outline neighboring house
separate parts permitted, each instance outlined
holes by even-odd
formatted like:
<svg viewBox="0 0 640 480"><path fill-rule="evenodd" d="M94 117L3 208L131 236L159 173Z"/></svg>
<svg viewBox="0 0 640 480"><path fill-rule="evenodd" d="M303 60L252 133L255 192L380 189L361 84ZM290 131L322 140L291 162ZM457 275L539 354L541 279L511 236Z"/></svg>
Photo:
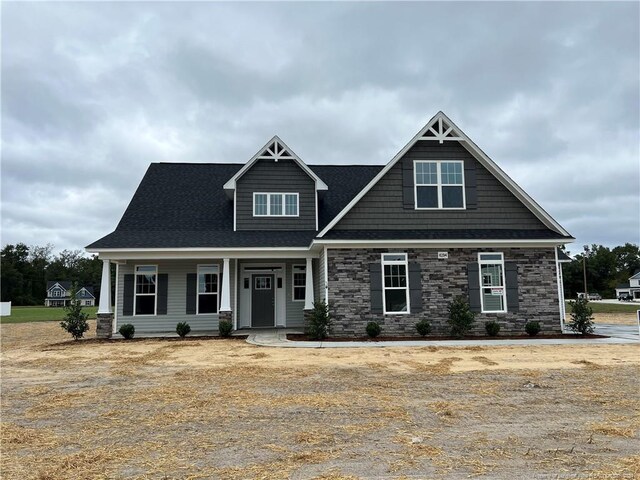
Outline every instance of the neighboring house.
<svg viewBox="0 0 640 480"><path fill-rule="evenodd" d="M47 281L47 295L45 299L45 306L54 307L67 306L70 301L70 294L72 286L72 283L68 281ZM80 301L82 306L95 306L95 298L92 287L80 287L76 294L76 298Z"/></svg>
<svg viewBox="0 0 640 480"><path fill-rule="evenodd" d="M484 321L498 320L504 332L523 332L526 321L539 320L545 332L560 332L563 307L557 247L575 239L515 183L441 111L385 166L361 165L307 165L276 135L245 164L151 164L115 231L86 247L104 261L98 328L98 336L108 336L124 323L132 323L138 332L174 332L177 322L188 321L194 332L215 331L220 320L230 320L236 329L272 327L303 327L315 300L328 300L334 319L334 335L363 335L368 321L379 321L386 335L415 334L415 323L424 318L430 320L436 333L447 333L448 304L456 296L463 295L478 314L476 332L484 332ZM115 321L111 322L110 263L116 263Z"/></svg>
<svg viewBox="0 0 640 480"><path fill-rule="evenodd" d="M616 298L624 294L628 294L632 296L634 300L640 300L640 270L634 273L634 275L629 278L629 281L616 287Z"/></svg>

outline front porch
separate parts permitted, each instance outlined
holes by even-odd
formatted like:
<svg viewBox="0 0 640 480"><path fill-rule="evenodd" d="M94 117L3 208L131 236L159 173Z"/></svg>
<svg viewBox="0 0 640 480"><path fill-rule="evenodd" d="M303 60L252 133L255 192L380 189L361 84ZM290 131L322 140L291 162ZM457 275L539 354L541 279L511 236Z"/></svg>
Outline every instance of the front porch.
<svg viewBox="0 0 640 480"><path fill-rule="evenodd" d="M288 328L303 329L305 324L305 312L313 309L316 293L320 290L319 259L308 255L297 257L289 255L276 258L266 258L243 256L215 258L155 259L148 258L104 259L97 329L98 337L107 338L116 335L122 324L133 324L137 337L169 337L175 335L176 325L182 321L190 324L192 335L217 335L220 321L232 322L234 332L266 328ZM111 309L111 263L115 263L115 310Z"/></svg>

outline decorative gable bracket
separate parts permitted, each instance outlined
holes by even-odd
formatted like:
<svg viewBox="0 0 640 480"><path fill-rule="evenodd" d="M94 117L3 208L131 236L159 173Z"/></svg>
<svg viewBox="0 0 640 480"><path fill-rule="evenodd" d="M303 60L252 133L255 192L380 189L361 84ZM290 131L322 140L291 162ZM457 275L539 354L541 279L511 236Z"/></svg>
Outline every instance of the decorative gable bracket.
<svg viewBox="0 0 640 480"><path fill-rule="evenodd" d="M280 141L276 138L256 159L273 160L276 162L281 159L295 160L295 157L290 154Z"/></svg>
<svg viewBox="0 0 640 480"><path fill-rule="evenodd" d="M437 115L435 121L429 125L418 140L436 140L441 144L445 141L466 141L463 137L439 115Z"/></svg>
<svg viewBox="0 0 640 480"><path fill-rule="evenodd" d="M316 191L327 190L328 186L276 135L266 144L228 181L224 184L223 188L228 191L235 190L237 180L259 160L274 160L275 162L286 159L296 162L301 169L315 182Z"/></svg>

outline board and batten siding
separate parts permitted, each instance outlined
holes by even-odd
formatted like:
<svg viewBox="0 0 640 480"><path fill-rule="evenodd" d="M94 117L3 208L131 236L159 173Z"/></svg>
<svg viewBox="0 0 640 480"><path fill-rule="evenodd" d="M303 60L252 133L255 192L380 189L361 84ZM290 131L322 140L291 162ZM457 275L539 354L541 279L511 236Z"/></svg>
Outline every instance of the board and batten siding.
<svg viewBox="0 0 640 480"><path fill-rule="evenodd" d="M354 230L385 229L389 230L450 229L518 229L535 230L547 228L538 218L486 169L457 141L447 141L442 144L431 141L418 141L387 173L335 226L334 230ZM403 167L413 169L413 160L464 160L465 180L466 185L473 180L469 170L475 171L476 193L477 203L467 210L418 210L404 207L403 194Z"/></svg>
<svg viewBox="0 0 640 480"><path fill-rule="evenodd" d="M186 314L186 298L187 274L196 274L198 265L219 265L219 296L222 279L222 260L183 260L167 261L128 261L125 265L118 265L118 278L116 330L123 324L132 324L138 333L175 332L177 322L188 322L193 332L218 330L218 314L204 314L200 315ZM123 316L124 278L125 274L135 274L135 265L157 265L157 274L167 274L168 285L167 314L150 316ZM235 260L231 259L230 264L231 294L231 305L234 305Z"/></svg>
<svg viewBox="0 0 640 480"><path fill-rule="evenodd" d="M276 162L272 160L258 160L236 183L236 230L316 230L316 199L315 182L292 160L280 160ZM253 192L274 193L299 193L298 205L299 215L295 217L279 216L253 216Z"/></svg>

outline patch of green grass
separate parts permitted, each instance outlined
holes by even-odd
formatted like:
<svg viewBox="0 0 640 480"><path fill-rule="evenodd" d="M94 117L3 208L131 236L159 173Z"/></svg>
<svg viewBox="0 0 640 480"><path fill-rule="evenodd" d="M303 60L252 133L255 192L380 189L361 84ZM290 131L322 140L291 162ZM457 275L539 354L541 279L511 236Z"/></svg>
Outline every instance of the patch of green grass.
<svg viewBox="0 0 640 480"><path fill-rule="evenodd" d="M592 302L587 303L592 309L594 313L634 313L640 309L640 303L618 304L608 303ZM566 303L566 309L567 313L571 313L571 308L568 301Z"/></svg>
<svg viewBox="0 0 640 480"><path fill-rule="evenodd" d="M64 309L60 307L28 306L19 306L15 307L12 307L10 316L6 316L0 317L0 323L23 323L34 322L57 321L61 321L65 315ZM83 311L89 314L89 318L92 319L96 318L97 307L83 307Z"/></svg>

